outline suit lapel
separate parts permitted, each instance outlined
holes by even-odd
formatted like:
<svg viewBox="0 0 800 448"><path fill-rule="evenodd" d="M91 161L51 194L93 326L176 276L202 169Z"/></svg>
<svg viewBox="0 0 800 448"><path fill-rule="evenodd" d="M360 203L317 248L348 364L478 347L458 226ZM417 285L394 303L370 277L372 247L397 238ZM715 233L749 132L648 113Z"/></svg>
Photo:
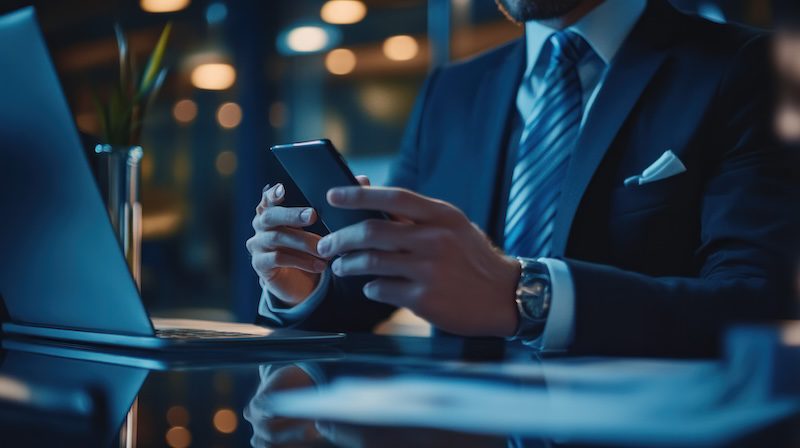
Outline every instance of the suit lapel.
<svg viewBox="0 0 800 448"><path fill-rule="evenodd" d="M567 247L569 233L576 213L587 187L619 131L642 94L664 61L667 53L660 41L669 34L667 20L674 11L666 10L660 1L651 1L649 6L611 64L602 86L589 113L568 169L555 221L553 240L553 255L563 256Z"/></svg>
<svg viewBox="0 0 800 448"><path fill-rule="evenodd" d="M475 131L474 140L469 144L474 144L471 158L467 162L467 173L475 173L470 183L470 194L468 198L470 217L481 228L488 231L491 224L492 204L496 203L497 190L502 183L498 165L505 148L513 106L525 61L525 48L524 39L519 39L510 44L508 55L502 62L486 73L477 91L473 112L472 127Z"/></svg>

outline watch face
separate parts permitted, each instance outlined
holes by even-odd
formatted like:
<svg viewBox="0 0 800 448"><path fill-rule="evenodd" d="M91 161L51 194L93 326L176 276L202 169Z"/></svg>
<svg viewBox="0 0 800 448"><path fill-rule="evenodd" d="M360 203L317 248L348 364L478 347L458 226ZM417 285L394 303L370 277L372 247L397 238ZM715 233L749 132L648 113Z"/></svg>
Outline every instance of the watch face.
<svg viewBox="0 0 800 448"><path fill-rule="evenodd" d="M527 287L526 296L521 305L525 314L530 318L539 319L543 317L545 313L544 304L545 304L544 295L546 293L544 284L540 281L535 281Z"/></svg>
<svg viewBox="0 0 800 448"><path fill-rule="evenodd" d="M538 297L529 297L529 299L524 302L523 307L527 315L533 318L537 319L543 317L543 309L542 305L543 301Z"/></svg>

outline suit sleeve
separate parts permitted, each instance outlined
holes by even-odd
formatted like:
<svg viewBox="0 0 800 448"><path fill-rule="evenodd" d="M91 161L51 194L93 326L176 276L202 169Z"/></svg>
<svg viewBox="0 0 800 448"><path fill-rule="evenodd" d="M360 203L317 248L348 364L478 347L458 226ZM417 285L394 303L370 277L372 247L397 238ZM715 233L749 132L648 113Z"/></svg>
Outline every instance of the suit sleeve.
<svg viewBox="0 0 800 448"><path fill-rule="evenodd" d="M744 46L720 83L715 101L711 106L708 134L713 147L708 149L713 158L701 202L701 240L695 255L696 277L654 277L609 266L567 259L575 290L575 330L572 351L579 353L635 354L653 354L653 347L659 347L659 354L704 355L716 352L725 326L742 321L756 321L787 318L793 315L792 268L798 248L800 193L797 151L779 146L772 134L771 78L764 57L769 54L763 38L759 38Z"/></svg>
<svg viewBox="0 0 800 448"><path fill-rule="evenodd" d="M326 290L317 291L312 299L313 305L296 312L275 312L269 309L268 298L262 298L260 312L272 325L322 331L369 332L376 325L387 318L396 308L390 305L369 300L363 295L362 288L369 279L364 277L352 277L342 278L330 275ZM415 190L417 185L419 143L424 114L428 97L436 78L437 71L434 71L426 80L412 110L401 144L399 155L392 167L389 185Z"/></svg>

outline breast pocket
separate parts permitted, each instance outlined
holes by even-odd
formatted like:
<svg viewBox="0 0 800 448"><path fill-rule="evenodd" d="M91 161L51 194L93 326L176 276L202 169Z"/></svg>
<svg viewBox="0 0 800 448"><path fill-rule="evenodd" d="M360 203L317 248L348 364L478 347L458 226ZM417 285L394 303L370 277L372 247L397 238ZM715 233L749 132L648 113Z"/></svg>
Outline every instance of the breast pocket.
<svg viewBox="0 0 800 448"><path fill-rule="evenodd" d="M623 216L633 213L655 210L673 205L679 205L682 200L689 200L689 181L685 172L669 178L640 185L620 186L612 190L610 200L610 213L612 218Z"/></svg>

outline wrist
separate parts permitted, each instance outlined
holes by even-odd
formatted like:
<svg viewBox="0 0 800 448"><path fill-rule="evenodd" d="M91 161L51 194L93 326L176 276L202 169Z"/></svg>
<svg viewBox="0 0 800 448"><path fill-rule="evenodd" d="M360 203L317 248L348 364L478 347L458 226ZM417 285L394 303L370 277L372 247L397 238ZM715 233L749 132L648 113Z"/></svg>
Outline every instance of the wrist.
<svg viewBox="0 0 800 448"><path fill-rule="evenodd" d="M521 273L521 267L520 263L517 259L510 257L504 257L505 265L504 275L502 277L501 287L503 302L499 309L500 312L497 335L501 337L510 337L514 335L518 327L519 314L516 308L516 291L519 281Z"/></svg>
<svg viewBox="0 0 800 448"><path fill-rule="evenodd" d="M284 308L291 308L304 302L311 297L320 285L321 281L321 274L317 274L303 273L304 275L291 279L286 288L281 287L275 282L266 285L265 289L275 298L278 303L274 303L279 307Z"/></svg>

